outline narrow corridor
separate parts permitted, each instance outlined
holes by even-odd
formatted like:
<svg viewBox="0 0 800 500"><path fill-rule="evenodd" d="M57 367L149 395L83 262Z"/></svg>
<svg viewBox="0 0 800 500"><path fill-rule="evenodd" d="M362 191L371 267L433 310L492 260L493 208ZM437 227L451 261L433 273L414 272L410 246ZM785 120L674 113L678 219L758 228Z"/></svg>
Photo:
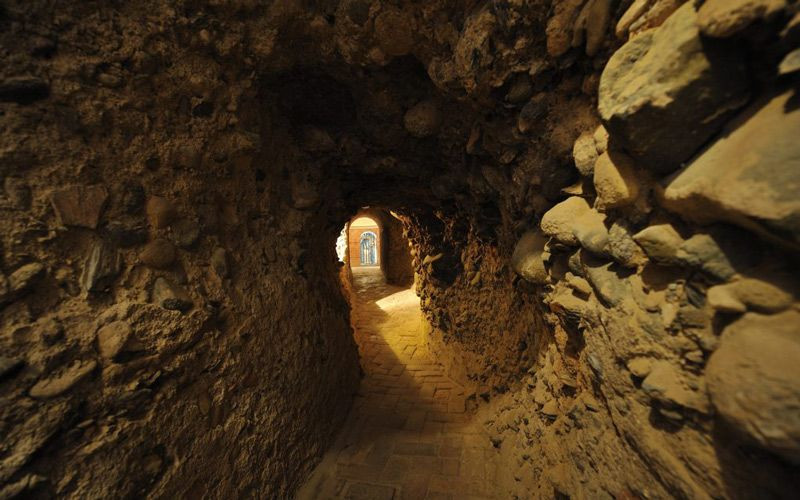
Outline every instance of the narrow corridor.
<svg viewBox="0 0 800 500"><path fill-rule="evenodd" d="M353 499L462 499L493 498L497 452L466 410L464 390L448 377L427 351L424 339L424 319L419 308L419 301L413 290L387 285L378 268L353 269L355 295L353 302L352 320L365 374L353 408L346 424L336 442L298 495L300 499L344 498Z"/></svg>

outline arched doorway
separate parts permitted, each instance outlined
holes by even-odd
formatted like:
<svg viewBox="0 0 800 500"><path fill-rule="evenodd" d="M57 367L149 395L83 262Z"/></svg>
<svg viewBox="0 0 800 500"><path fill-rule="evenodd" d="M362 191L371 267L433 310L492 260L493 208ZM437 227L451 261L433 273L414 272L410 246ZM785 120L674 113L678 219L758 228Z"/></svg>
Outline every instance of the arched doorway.
<svg viewBox="0 0 800 500"><path fill-rule="evenodd" d="M360 266L373 266L377 265L377 235L371 231L364 231L360 237Z"/></svg>
<svg viewBox="0 0 800 500"><path fill-rule="evenodd" d="M381 232L379 224L376 220L370 217L363 216L359 216L351 222L348 228L348 244L350 251L350 255L349 262L351 267L373 267L381 265Z"/></svg>

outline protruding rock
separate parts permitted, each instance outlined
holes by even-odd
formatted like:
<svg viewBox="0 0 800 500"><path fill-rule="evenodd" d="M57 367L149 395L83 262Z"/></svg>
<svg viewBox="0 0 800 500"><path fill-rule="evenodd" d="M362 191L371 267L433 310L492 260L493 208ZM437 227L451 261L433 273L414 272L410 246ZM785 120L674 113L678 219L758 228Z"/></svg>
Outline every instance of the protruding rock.
<svg viewBox="0 0 800 500"><path fill-rule="evenodd" d="M624 277L617 273L613 263L602 260L584 252L581 252L581 263L583 272L597 295L606 305L613 307L621 304L631 296L631 292L629 283Z"/></svg>
<svg viewBox="0 0 800 500"><path fill-rule="evenodd" d="M92 360L87 361L77 361L70 366L63 372L58 375L38 381L29 391L30 396L37 399L45 399L58 396L66 392L87 377L95 368L97 363Z"/></svg>
<svg viewBox="0 0 800 500"><path fill-rule="evenodd" d="M573 27L573 32L572 47L578 47L585 40L585 53L589 56L594 56L599 50L604 42L608 24L610 20L611 0L589 0L584 5Z"/></svg>
<svg viewBox="0 0 800 500"><path fill-rule="evenodd" d="M642 383L642 389L652 398L670 407L686 407L704 414L709 413L710 406L706 395L689 389L683 384L677 368L667 361L659 361L654 363L651 370Z"/></svg>
<svg viewBox="0 0 800 500"><path fill-rule="evenodd" d="M592 233L591 229L599 229L603 224L604 216L593 210L584 198L574 196L556 205L543 215L540 226L543 233L554 238L562 244L576 246L581 243L576 235L576 227L581 226L580 230L588 237Z"/></svg>
<svg viewBox="0 0 800 500"><path fill-rule="evenodd" d="M653 365L653 359L644 357L637 357L628 361L626 365L631 374L640 379L647 377L650 373L652 369Z"/></svg>
<svg viewBox="0 0 800 500"><path fill-rule="evenodd" d="M736 271L726 252L717 242L711 234L699 233L692 236L682 243L675 255L676 263L701 270L720 280L727 280L734 276Z"/></svg>
<svg viewBox="0 0 800 500"><path fill-rule="evenodd" d="M800 129L800 109L791 104L794 91L788 91L765 102L756 103L751 109L729 125L719 139L697 157L669 183L664 193L664 206L689 220L703 224L720 220L728 221L741 226L787 240L794 245L800 245L800 204L797 194L800 183L800 145L796 131Z"/></svg>
<svg viewBox="0 0 800 500"><path fill-rule="evenodd" d="M732 282L712 287L707 291L709 302L715 309L725 312L743 312L745 308L755 312L773 313L785 310L793 304L793 295L777 286L762 280L751 278L746 278Z"/></svg>
<svg viewBox="0 0 800 500"><path fill-rule="evenodd" d="M514 249L511 259L511 266L514 271L526 280L536 284L545 284L548 280L548 275L542 257L547 238L537 231L527 231L519 240Z"/></svg>
<svg viewBox="0 0 800 500"><path fill-rule="evenodd" d="M156 196L152 196L147 200L146 209L148 220L151 226L157 229L166 228L175 219L177 212L171 202L163 197Z"/></svg>
<svg viewBox="0 0 800 500"><path fill-rule="evenodd" d="M706 370L706 377L711 399L719 415L743 436L795 464L800 464L800 356L800 312L792 310L778 314L766 316L749 312L724 330L720 346L710 357Z"/></svg>
<svg viewBox="0 0 800 500"><path fill-rule="evenodd" d="M604 218L597 212L593 210L574 222L573 233L577 239L581 247L597 255L606 255L609 238L608 231L604 224Z"/></svg>
<svg viewBox="0 0 800 500"><path fill-rule="evenodd" d="M111 361L119 361L121 356L124 352L137 351L141 348L137 340L133 335L133 332L129 324L125 321L117 320L109 323L101 327L97 332L97 340L99 353L105 359Z"/></svg>
<svg viewBox="0 0 800 500"><path fill-rule="evenodd" d="M45 274L45 268L41 263L33 262L22 266L16 270L9 276L8 283L10 295L20 295L30 290Z"/></svg>
<svg viewBox="0 0 800 500"><path fill-rule="evenodd" d="M191 248L198 240L200 233L200 225L196 220L190 219L181 219L172 225L171 230L171 236L176 245L182 248Z"/></svg>
<svg viewBox="0 0 800 500"><path fill-rule="evenodd" d="M556 418L559 414L559 407L557 402L554 398L545 403L541 409L541 412L546 416L550 418Z"/></svg>
<svg viewBox="0 0 800 500"><path fill-rule="evenodd" d="M171 283L166 278L158 277L155 282L152 293L152 301L165 309L172 310L177 310L183 312L188 311L193 305L192 301L188 293L181 286Z"/></svg>
<svg viewBox="0 0 800 500"><path fill-rule="evenodd" d="M632 237L642 248L650 259L658 263L673 264L678 250L684 241L675 228L670 224L659 224L650 226L638 232Z"/></svg>
<svg viewBox="0 0 800 500"><path fill-rule="evenodd" d="M628 228L620 222L614 222L608 232L608 242L605 249L606 253L617 262L626 267L635 268L646 263L648 259L640 246L634 240Z"/></svg>
<svg viewBox="0 0 800 500"><path fill-rule="evenodd" d="M81 288L87 292L99 292L107 290L111 285L121 269L121 259L119 253L114 245L105 241L97 241L93 243L88 255L84 261L82 273L80 279Z"/></svg>
<svg viewBox="0 0 800 500"><path fill-rule="evenodd" d="M744 103L747 87L744 62L723 52L719 53L702 42L697 25L693 2L687 2L657 29L642 34L630 40L611 57L602 75L599 90L599 111L604 124L610 133L644 168L663 173L675 170L686 160L713 134L717 132L729 115L729 111Z"/></svg>
<svg viewBox="0 0 800 500"><path fill-rule="evenodd" d="M19 104L30 104L34 102L48 97L50 91L50 87L49 83L40 78L32 76L17 76L0 80L0 102L15 102Z"/></svg>
<svg viewBox="0 0 800 500"><path fill-rule="evenodd" d="M573 156L576 168L582 175L587 177L593 175L595 165L598 155L593 133L587 132L583 132L575 142L573 148Z"/></svg>
<svg viewBox="0 0 800 500"><path fill-rule="evenodd" d="M374 22L375 32L375 37L382 51L389 56L402 56L408 54L414 48L414 19L398 9L391 7L384 7L384 10L376 17Z"/></svg>
<svg viewBox="0 0 800 500"><path fill-rule="evenodd" d="M725 313L744 313L747 309L746 305L739 300L732 289L723 285L719 285L711 287L707 291L707 301L710 306L717 311Z"/></svg>
<svg viewBox="0 0 800 500"><path fill-rule="evenodd" d="M404 125L406 130L415 137L422 138L432 136L438 133L440 127L442 122L442 115L436 103L432 101L422 101L407 111L404 117Z"/></svg>
<svg viewBox="0 0 800 500"><path fill-rule="evenodd" d="M140 255L140 260L149 267L157 269L166 269L170 267L175 260L176 256L176 252L174 246L170 242L162 238L154 240L147 244Z"/></svg>
<svg viewBox="0 0 800 500"><path fill-rule="evenodd" d="M626 154L616 151L607 151L598 157L594 169L594 184L598 195L596 207L602 211L628 205L635 201L639 193L639 184L634 170L635 166L631 158Z"/></svg>
<svg viewBox="0 0 800 500"><path fill-rule="evenodd" d="M697 21L701 32L706 36L722 38L731 36L757 21L770 18L787 6L786 0L706 0L698 10Z"/></svg>
<svg viewBox="0 0 800 500"><path fill-rule="evenodd" d="M779 65L778 72L780 75L784 75L800 71L800 49L795 49L787 54L782 60Z"/></svg>
<svg viewBox="0 0 800 500"><path fill-rule="evenodd" d="M50 196L51 203L61 224L65 226L77 226L95 229L97 226L108 197L108 193L104 186L94 185L92 186L71 186L53 191Z"/></svg>

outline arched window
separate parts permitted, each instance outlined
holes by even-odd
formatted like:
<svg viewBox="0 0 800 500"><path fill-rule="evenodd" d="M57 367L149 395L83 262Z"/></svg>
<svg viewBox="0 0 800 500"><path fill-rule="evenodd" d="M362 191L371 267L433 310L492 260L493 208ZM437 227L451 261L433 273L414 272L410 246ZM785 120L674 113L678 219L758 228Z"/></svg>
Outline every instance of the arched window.
<svg viewBox="0 0 800 500"><path fill-rule="evenodd" d="M377 237L375 233L371 231L364 231L360 237L360 265L365 266L377 265Z"/></svg>

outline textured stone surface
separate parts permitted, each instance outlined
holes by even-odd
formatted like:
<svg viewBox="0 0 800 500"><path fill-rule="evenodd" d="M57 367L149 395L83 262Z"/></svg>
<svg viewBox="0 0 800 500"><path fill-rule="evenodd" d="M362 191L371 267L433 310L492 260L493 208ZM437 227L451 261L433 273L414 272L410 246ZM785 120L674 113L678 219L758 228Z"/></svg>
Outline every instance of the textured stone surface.
<svg viewBox="0 0 800 500"><path fill-rule="evenodd" d="M145 245L140 256L141 262L150 267L157 269L166 269L175 261L176 255L176 251L173 245L165 239L156 239Z"/></svg>
<svg viewBox="0 0 800 500"><path fill-rule="evenodd" d="M798 281L791 245L775 246L764 232L740 229L729 246L710 228L665 209L662 190L672 179L651 179L655 164L631 154L642 183L637 201L599 213L595 179L573 168L576 137L591 130L596 155L641 145L653 156L678 156L699 130L727 119L732 85L753 81L754 103L768 89L791 84L791 74L779 76L779 60L797 45L790 12L751 25L728 39L692 38L666 21L683 0L486 2L351 0L332 2L271 1L102 2L8 0L0 11L3 83L28 74L42 90L30 100L18 85L0 105L0 353L25 364L5 376L0 393L0 496L47 498L292 498L332 444L338 461L330 496L391 494L411 498L661 498L792 497L800 487L794 466L757 439L743 440L701 406L707 383L706 362L726 340L718 331L748 312L746 304L716 310L715 284L785 275L789 292ZM347 302L355 303L347 266L337 262L333 243L345 223L365 208L400 222L387 225L386 278L413 281L422 315L399 316L400 291L381 287L364 311L374 322L353 328L367 348L358 353ZM630 115L635 141L627 144L621 130L599 126L597 86L610 57L632 55L623 40L653 48L619 79L628 83L620 94L658 109ZM547 284L537 286L516 275L510 261L520 237L571 196L579 196L584 216L560 220L543 251ZM49 195L73 186L103 186L108 194L95 227L63 227ZM665 259L649 258L630 235L670 222L681 235ZM406 130L405 113L424 102L436 102L440 121L433 134L417 138ZM164 270L143 265L139 259L148 241L174 243L180 256ZM22 293L9 293L11 274L34 261L47 270ZM719 60L736 62L743 74L703 70ZM343 425L358 437L348 448L333 444ZM99 330L113 340L112 360L100 355ZM91 361L100 365L78 380L64 376ZM59 394L35 399L29 391L40 383ZM637 92L666 83L678 93ZM699 148L726 139L712 133ZM224 248L227 273L214 257ZM432 328L419 331L421 316Z"/></svg>
<svg viewBox="0 0 800 500"><path fill-rule="evenodd" d="M661 174L678 169L710 136L718 131L732 110L744 103L747 87L744 69L740 60L703 43L696 25L696 15L691 2L687 2L656 30L644 33L632 39L613 55L604 69L600 82L598 110L606 128L644 168Z"/></svg>
<svg viewBox="0 0 800 500"><path fill-rule="evenodd" d="M106 187L94 185L95 186L73 186L55 190L50 196L50 200L57 216L62 224L66 226L75 226L91 228L96 228L105 205L108 195Z"/></svg>
<svg viewBox="0 0 800 500"><path fill-rule="evenodd" d="M728 37L733 35L755 22L773 16L787 6L786 0L708 0L703 3L698 11L698 25L703 34L712 37Z"/></svg>
<svg viewBox="0 0 800 500"><path fill-rule="evenodd" d="M776 453L795 464L800 463L800 371L796 360L800 359L800 342L798 338L800 315L794 310L772 316L766 316L749 313L725 329L720 346L710 358L707 369L709 390L713 404L720 415L724 419L746 438Z"/></svg>
<svg viewBox="0 0 800 500"><path fill-rule="evenodd" d="M705 223L717 220L723 220L768 233L795 245L800 244L800 202L796 195L800 186L800 149L794 131L800 129L800 111L792 104L793 92L787 92L757 103L727 127L722 137L699 155L667 185L664 195L666 206L689 220Z"/></svg>
<svg viewBox="0 0 800 500"><path fill-rule="evenodd" d="M639 183L634 168L634 163L626 154L614 151L608 151L599 156L594 168L594 184L598 196L596 206L599 210L613 209L633 203L639 194Z"/></svg>
<svg viewBox="0 0 800 500"><path fill-rule="evenodd" d="M53 376L39 380L29 391L30 396L37 399L46 399L55 397L63 394L82 381L90 375L97 365L95 361L90 360L88 361L79 361L74 363L68 367L62 372Z"/></svg>
<svg viewBox="0 0 800 500"><path fill-rule="evenodd" d="M191 298L184 288L177 284L173 283L166 279L160 277L154 282L152 293L152 301L167 310L175 310L185 312L192 308L193 304Z"/></svg>
<svg viewBox="0 0 800 500"><path fill-rule="evenodd" d="M514 251L511 258L511 265L515 272L530 282L538 284L543 284L547 282L547 273L542 255L547 242L547 238L537 231L529 231L524 233L514 248Z"/></svg>

